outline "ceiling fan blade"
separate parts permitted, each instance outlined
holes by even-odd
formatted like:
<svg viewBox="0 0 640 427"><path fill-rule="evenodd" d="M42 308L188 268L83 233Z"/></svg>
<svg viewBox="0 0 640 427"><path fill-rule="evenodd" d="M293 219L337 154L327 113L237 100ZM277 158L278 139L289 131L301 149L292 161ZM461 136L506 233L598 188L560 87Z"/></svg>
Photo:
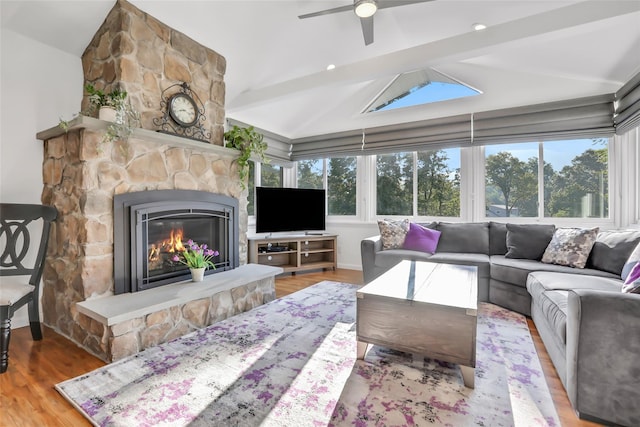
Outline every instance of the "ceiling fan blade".
<svg viewBox="0 0 640 427"><path fill-rule="evenodd" d="M300 15L297 17L300 19L304 19L309 18L326 15L336 13L348 11L352 11L353 9L353 4L343 6L316 12Z"/></svg>
<svg viewBox="0 0 640 427"><path fill-rule="evenodd" d="M366 18L360 18L365 44L366 45L373 43L374 39L374 33L373 16Z"/></svg>
<svg viewBox="0 0 640 427"><path fill-rule="evenodd" d="M435 0L378 0L377 5L379 9L392 8L390 7L403 6L418 3L430 2Z"/></svg>

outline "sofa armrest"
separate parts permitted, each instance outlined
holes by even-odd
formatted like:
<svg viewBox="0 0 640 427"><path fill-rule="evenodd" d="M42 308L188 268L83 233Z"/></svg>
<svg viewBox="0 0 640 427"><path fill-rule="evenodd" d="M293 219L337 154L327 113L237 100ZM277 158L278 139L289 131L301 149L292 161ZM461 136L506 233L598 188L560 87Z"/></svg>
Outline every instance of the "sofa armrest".
<svg viewBox="0 0 640 427"><path fill-rule="evenodd" d="M640 295L591 290L573 290L568 292L567 323L567 393L575 410L584 418L599 419L623 425L640 425L640 412L637 405L640 400L640 368L638 364L640 353Z"/></svg>
<svg viewBox="0 0 640 427"><path fill-rule="evenodd" d="M364 284L368 283L375 279L375 261L376 253L382 250L382 244L381 235L371 237L361 240L361 255Z"/></svg>

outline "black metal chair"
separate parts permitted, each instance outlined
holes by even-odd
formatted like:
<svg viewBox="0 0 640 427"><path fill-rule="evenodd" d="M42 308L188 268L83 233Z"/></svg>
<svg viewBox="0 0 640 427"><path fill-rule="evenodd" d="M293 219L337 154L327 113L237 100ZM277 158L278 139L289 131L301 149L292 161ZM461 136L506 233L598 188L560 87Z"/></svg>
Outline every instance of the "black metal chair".
<svg viewBox="0 0 640 427"><path fill-rule="evenodd" d="M27 303L31 333L34 340L42 340L39 312L39 287L44 265L51 223L57 218L57 211L54 207L31 204L12 204L0 203L0 352L0 373L6 372L8 365L8 352L11 330L11 319L16 311ZM42 219L42 234L39 241L39 246L37 240L32 241L30 231L28 227L32 223L36 224ZM31 262L34 257L33 251L37 247L35 262Z"/></svg>

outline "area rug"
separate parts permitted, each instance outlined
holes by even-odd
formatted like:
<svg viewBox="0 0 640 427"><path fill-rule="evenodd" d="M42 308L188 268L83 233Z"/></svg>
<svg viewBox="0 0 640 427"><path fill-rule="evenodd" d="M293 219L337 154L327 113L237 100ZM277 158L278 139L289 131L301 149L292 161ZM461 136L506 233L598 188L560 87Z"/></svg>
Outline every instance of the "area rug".
<svg viewBox="0 0 640 427"><path fill-rule="evenodd" d="M560 426L524 317L494 305L481 303L479 308L475 389L465 388L458 366L371 345L363 361L356 359L355 325L356 285L325 281L308 288L177 339L56 385L57 389L95 425L106 426L411 426L443 425L454 426Z"/></svg>

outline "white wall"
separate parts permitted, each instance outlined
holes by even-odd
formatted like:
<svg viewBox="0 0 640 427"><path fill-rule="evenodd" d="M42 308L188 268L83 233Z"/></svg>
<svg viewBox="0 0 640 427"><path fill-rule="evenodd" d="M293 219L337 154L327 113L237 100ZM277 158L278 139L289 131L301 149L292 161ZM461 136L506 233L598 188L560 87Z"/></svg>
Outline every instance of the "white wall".
<svg viewBox="0 0 640 427"><path fill-rule="evenodd" d="M35 138L37 132L57 125L60 117L68 119L79 111L82 98L83 72L80 58L27 38L9 30L1 29L0 58L0 201L7 203L40 203L43 185L42 178L43 143ZM12 322L13 328L27 325L26 306L17 313Z"/></svg>

